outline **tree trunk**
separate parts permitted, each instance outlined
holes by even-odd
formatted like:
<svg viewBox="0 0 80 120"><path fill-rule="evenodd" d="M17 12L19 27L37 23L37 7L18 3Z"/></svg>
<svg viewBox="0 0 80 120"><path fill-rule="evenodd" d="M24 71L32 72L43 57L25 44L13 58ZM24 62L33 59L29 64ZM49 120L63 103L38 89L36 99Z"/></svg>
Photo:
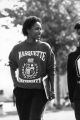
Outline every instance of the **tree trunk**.
<svg viewBox="0 0 80 120"><path fill-rule="evenodd" d="M60 109L61 108L60 101L60 83L59 85L60 81L59 76L59 72L57 71L56 84L56 94L57 106L56 105L57 109Z"/></svg>

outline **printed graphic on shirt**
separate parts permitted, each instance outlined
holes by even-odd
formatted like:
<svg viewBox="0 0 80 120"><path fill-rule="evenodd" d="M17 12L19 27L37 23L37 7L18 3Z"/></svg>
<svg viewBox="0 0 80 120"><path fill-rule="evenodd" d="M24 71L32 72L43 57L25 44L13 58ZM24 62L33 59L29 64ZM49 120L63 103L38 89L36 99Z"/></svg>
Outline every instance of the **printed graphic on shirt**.
<svg viewBox="0 0 80 120"><path fill-rule="evenodd" d="M37 76L38 72L38 64L34 62L34 58L28 58L26 64L25 62L22 66L22 74L24 78L29 79L33 79Z"/></svg>
<svg viewBox="0 0 80 120"><path fill-rule="evenodd" d="M76 60L75 65L76 63L76 68L78 77L80 77L80 56L78 56L78 58Z"/></svg>
<svg viewBox="0 0 80 120"><path fill-rule="evenodd" d="M35 56L39 57L42 61L45 61L46 52L38 51L20 51L18 52L19 56L19 61L22 57L29 56Z"/></svg>

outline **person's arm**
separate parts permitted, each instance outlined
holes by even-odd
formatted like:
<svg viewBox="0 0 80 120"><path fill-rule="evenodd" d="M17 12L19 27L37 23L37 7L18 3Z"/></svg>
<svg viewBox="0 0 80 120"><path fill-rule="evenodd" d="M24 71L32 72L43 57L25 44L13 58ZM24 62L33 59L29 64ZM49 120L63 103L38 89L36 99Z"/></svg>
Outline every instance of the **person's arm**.
<svg viewBox="0 0 80 120"><path fill-rule="evenodd" d="M49 79L50 83L50 97L52 100L55 96L54 95L54 76L52 75L50 75L48 79Z"/></svg>
<svg viewBox="0 0 80 120"><path fill-rule="evenodd" d="M15 50L13 49L10 54L9 57L9 63L11 75L13 82L15 88L17 84L17 82L16 71L18 67L18 64L16 60Z"/></svg>
<svg viewBox="0 0 80 120"><path fill-rule="evenodd" d="M56 63L55 56L52 50L51 48L50 53L47 69L48 79L50 86L50 98L53 99L54 97L54 80L56 72Z"/></svg>
<svg viewBox="0 0 80 120"><path fill-rule="evenodd" d="M46 75L46 76L42 78L43 85L45 92L47 100L51 99L50 98L50 84L48 79L48 75Z"/></svg>
<svg viewBox="0 0 80 120"><path fill-rule="evenodd" d="M16 87L17 83L16 71L14 69L10 68L11 75L13 82L14 87Z"/></svg>

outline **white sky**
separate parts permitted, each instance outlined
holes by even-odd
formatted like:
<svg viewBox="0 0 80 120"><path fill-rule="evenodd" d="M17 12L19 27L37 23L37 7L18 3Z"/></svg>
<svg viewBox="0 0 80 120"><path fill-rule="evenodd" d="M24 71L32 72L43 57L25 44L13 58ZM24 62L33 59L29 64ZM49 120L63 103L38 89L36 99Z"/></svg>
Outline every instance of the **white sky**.
<svg viewBox="0 0 80 120"><path fill-rule="evenodd" d="M6 18L0 18L0 60L3 60L1 61L0 62L0 89L4 89L5 95L8 96L12 94L13 85L10 74L9 67L3 65L7 62L8 62L8 57L11 50L15 44L19 41L20 41L24 39L24 37L22 33L22 27L23 26L17 25L15 28L12 23L11 25L11 21L13 21L13 19L9 17L4 17ZM0 0L0 11L5 14L4 9L4 8L15 9L19 7L24 5L25 4L20 4L18 1L20 0ZM3 25L7 25L11 28L9 29L4 29L6 28L1 26Z"/></svg>
<svg viewBox="0 0 80 120"><path fill-rule="evenodd" d="M22 6L22 4L18 1L20 0L0 0L0 10L4 9L5 8L13 9L17 7L16 6L16 4L18 8L18 6Z"/></svg>

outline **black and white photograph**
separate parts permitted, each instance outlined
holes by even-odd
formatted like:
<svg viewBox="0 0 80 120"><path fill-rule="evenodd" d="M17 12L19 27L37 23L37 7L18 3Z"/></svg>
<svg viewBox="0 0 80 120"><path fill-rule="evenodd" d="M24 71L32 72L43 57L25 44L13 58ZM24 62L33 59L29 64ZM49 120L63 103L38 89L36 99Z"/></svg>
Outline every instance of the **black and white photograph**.
<svg viewBox="0 0 80 120"><path fill-rule="evenodd" d="M80 120L80 0L0 0L0 120L68 120Z"/></svg>

